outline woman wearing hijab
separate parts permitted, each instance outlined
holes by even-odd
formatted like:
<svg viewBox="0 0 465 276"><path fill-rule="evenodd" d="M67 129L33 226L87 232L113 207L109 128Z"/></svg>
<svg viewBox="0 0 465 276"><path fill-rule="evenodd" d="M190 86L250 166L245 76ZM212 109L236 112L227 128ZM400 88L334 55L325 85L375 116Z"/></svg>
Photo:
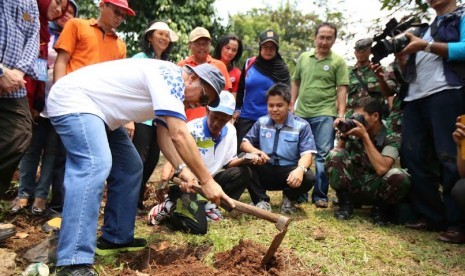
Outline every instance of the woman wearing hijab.
<svg viewBox="0 0 465 276"><path fill-rule="evenodd" d="M25 77L28 102L34 122L31 142L19 165L20 177L19 181L18 196L11 209L11 213L17 213L25 207L29 205L29 200L34 198L34 202L31 211L34 215L40 215L44 214L46 207L46 202L49 191L54 161L54 149L46 146L50 144L55 144L48 135L53 129L48 119L39 116L39 114L43 109L45 102L45 82L47 79L47 69L48 43L50 40L50 34L48 25L49 21L56 20L64 15L69 5L69 0L37 0L39 12L40 30L40 46L38 56L36 63L39 73L39 79L33 79L29 77ZM36 172L40 162L40 177L36 183Z"/></svg>
<svg viewBox="0 0 465 276"><path fill-rule="evenodd" d="M237 137L239 146L249 130L258 118L267 114L267 106L265 96L268 89L276 83L284 83L290 85L290 74L287 66L278 52L279 48L279 37L277 33L272 30L268 30L259 35L259 56L250 58L246 62L242 71L236 102L236 111L233 117L236 121Z"/></svg>
<svg viewBox="0 0 465 276"><path fill-rule="evenodd" d="M158 162L160 150L157 141L157 130L152 120L141 123L135 123L133 127L131 123L125 126L131 136L131 129L134 129L133 139L133 143L137 150L143 162L143 175L139 197L138 207L139 213L143 213L144 207L143 202L146 188L146 184L153 172ZM169 55L175 43L178 39L178 35L173 31L169 27L165 22L153 21L149 24L149 28L144 33L144 37L142 41L142 52L139 53L133 56L133 58L151 58L165 60L169 60Z"/></svg>

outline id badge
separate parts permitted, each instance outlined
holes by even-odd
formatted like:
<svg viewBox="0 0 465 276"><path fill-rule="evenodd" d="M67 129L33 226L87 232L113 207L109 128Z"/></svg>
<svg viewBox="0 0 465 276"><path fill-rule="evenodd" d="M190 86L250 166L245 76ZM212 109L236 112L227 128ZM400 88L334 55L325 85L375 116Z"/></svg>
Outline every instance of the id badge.
<svg viewBox="0 0 465 276"><path fill-rule="evenodd" d="M35 61L35 68L38 76L38 80L41 81L46 82L48 78L47 62L45 59L37 58Z"/></svg>

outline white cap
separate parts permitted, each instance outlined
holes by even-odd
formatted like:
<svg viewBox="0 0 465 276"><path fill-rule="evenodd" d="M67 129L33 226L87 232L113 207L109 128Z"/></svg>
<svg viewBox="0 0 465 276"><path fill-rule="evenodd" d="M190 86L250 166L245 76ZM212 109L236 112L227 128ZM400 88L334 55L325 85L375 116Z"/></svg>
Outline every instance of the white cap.
<svg viewBox="0 0 465 276"><path fill-rule="evenodd" d="M167 31L169 32L170 40L171 42L175 42L178 41L178 35L171 29L169 27L165 22L155 22L144 32L144 36L147 32L154 30L162 30Z"/></svg>
<svg viewBox="0 0 465 276"><path fill-rule="evenodd" d="M235 110L235 106L236 104L234 96L228 91L223 90L220 94L220 102L218 106L214 108L209 106L209 110L211 111L224 113L228 115L233 115L233 114Z"/></svg>

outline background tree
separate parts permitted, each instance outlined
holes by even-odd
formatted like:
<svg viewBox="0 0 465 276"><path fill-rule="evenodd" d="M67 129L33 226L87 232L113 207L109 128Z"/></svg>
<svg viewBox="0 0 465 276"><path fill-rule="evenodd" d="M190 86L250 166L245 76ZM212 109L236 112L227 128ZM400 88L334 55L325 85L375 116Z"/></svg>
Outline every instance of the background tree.
<svg viewBox="0 0 465 276"><path fill-rule="evenodd" d="M297 58L303 51L307 51L314 46L314 32L317 25L325 21L331 22L337 25L339 30L343 24L344 18L341 12L334 11L329 8L326 1L316 1L320 13L315 13L303 14L297 7L297 1L283 1L278 8L273 9L269 6L252 10L234 15L229 18L231 31L243 39L245 50L242 59L242 63L247 58L258 54L258 40L259 34L268 29L272 29L278 33L280 37L280 47L279 52L289 67L291 74L294 70ZM345 32L338 32L339 37L344 36Z"/></svg>
<svg viewBox="0 0 465 276"><path fill-rule="evenodd" d="M157 20L167 22L170 27L180 35L179 41L176 44L171 57L174 61L178 61L189 55L187 45L189 32L197 26L202 26L209 30L215 41L217 36L227 33L227 28L220 24L221 18L216 17L213 5L215 0L132 0L128 2L130 6L136 13L135 17L127 17L126 21L118 28L118 33L121 34L127 45L128 57L129 57L140 51L140 44L139 39L150 21ZM98 1L92 0L78 0L80 11L80 17L85 18L98 17Z"/></svg>
<svg viewBox="0 0 465 276"><path fill-rule="evenodd" d="M430 12L428 12L429 6L428 2L423 0L379 0L382 5L381 9L392 11L392 14L400 12L423 19L423 21L429 21L434 14ZM457 3L462 3L464 0L458 0Z"/></svg>

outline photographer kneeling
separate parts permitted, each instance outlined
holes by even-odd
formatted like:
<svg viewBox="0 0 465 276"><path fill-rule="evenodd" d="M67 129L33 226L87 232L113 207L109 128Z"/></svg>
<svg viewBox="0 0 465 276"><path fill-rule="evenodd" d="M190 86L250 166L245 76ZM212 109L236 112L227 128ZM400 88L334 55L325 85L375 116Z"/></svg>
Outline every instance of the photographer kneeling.
<svg viewBox="0 0 465 276"><path fill-rule="evenodd" d="M363 204L373 204L372 215L373 223L380 225L386 225L388 221L389 204L395 204L407 195L410 187L410 179L408 174L405 170L398 168L392 168L399 155L399 144L387 139L388 131L381 120L382 104L375 99L367 97L360 100L354 105L354 116L350 119L337 118L334 125L342 132L338 146L332 150L326 159L326 169L330 185L337 193L339 200L339 208L335 213L335 217L342 220L350 219L353 215L353 197L361 200Z"/></svg>

